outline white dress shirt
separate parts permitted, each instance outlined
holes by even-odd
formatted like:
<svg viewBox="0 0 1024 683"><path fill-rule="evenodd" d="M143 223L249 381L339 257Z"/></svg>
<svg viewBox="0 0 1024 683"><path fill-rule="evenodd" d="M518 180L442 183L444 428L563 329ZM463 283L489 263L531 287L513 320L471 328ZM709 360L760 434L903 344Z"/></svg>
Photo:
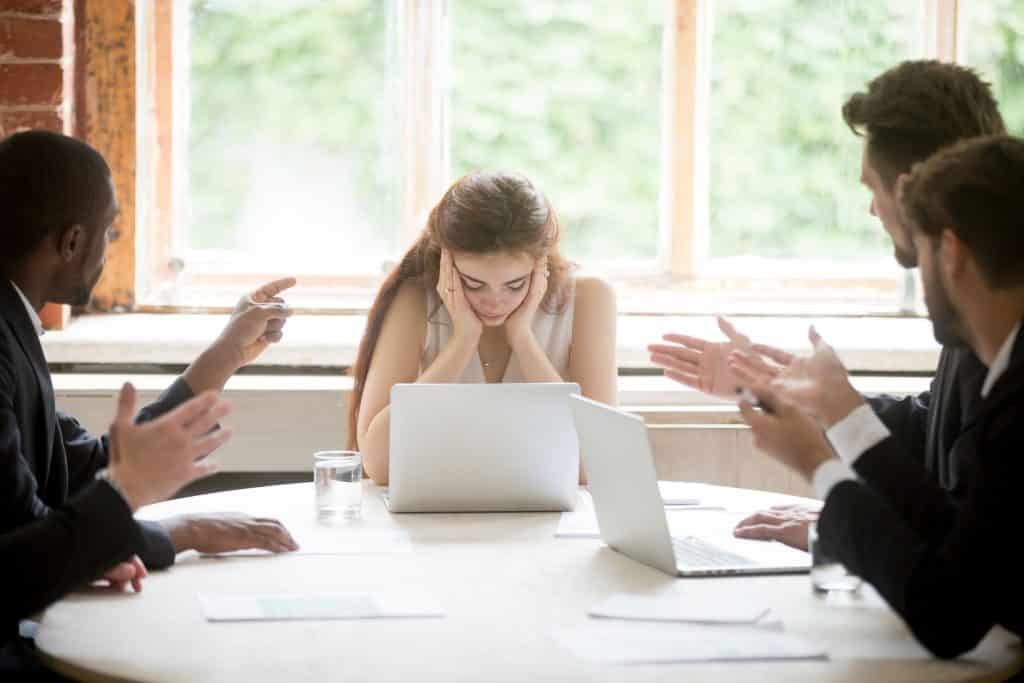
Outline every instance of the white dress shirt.
<svg viewBox="0 0 1024 683"><path fill-rule="evenodd" d="M44 333L42 322L38 314L19 287L13 282L13 281L9 281L23 303L35 330L38 336L42 336Z"/></svg>
<svg viewBox="0 0 1024 683"><path fill-rule="evenodd" d="M890 435L889 430L870 407L865 403L827 430L826 435L839 457L822 463L814 472L812 482L816 495L823 501L835 485L844 480L857 478L852 466L860 456ZM981 398L987 397L995 383L1007 370L1015 342L1021 326L1019 321L1004 341L989 368L981 390Z"/></svg>

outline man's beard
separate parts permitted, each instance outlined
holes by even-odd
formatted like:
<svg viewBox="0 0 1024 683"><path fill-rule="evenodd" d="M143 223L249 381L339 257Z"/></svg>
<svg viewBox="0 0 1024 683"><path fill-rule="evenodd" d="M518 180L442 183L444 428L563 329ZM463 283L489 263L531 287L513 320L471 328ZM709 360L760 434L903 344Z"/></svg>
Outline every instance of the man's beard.
<svg viewBox="0 0 1024 683"><path fill-rule="evenodd" d="M937 341L944 346L961 346L966 343L964 326L960 317L953 305L938 273L933 271L931 279L924 278L925 301L933 327L933 333Z"/></svg>
<svg viewBox="0 0 1024 683"><path fill-rule="evenodd" d="M905 269L912 269L918 267L918 260L916 252L912 250L903 249L898 246L894 246L894 257L898 264Z"/></svg>
<svg viewBox="0 0 1024 683"><path fill-rule="evenodd" d="M73 306L85 306L89 304L92 298L92 292L101 276L103 271L102 264L93 277L75 287L70 298L70 304Z"/></svg>

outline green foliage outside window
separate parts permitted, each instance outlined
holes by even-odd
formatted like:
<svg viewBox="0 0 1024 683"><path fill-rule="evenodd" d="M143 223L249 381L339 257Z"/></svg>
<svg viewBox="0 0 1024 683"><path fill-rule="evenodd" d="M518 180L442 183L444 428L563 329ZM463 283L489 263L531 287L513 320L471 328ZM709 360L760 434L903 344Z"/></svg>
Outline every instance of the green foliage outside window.
<svg viewBox="0 0 1024 683"><path fill-rule="evenodd" d="M452 176L477 168L513 168L525 172L549 195L563 222L569 254L576 258L653 258L657 252L664 0L451 0L449 101ZM367 245L391 253L397 250L399 119L397 115L394 3L389 0L192 0L189 163L190 245L194 248L252 248L241 222L252 219L253 196L268 191L258 182L263 164L301 168L306 153L322 160L321 171L343 165L348 174L339 180L352 204L309 239L302 224L282 226L291 240L339 239L314 246ZM858 186L860 143L845 126L838 111L845 98L883 70L914 54L919 32L918 3L905 0L756 0L716 0L712 40L709 218L712 256L887 258L890 246L868 211L869 194ZM1024 0L970 2L970 61L994 84L1009 126L1020 135L1024 126ZM301 184L303 172L288 172Z"/></svg>

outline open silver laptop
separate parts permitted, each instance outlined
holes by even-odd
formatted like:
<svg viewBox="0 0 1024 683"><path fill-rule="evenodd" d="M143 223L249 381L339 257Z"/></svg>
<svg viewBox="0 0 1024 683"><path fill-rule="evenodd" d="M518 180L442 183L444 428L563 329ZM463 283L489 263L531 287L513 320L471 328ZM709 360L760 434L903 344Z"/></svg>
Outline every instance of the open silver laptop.
<svg viewBox="0 0 1024 683"><path fill-rule="evenodd" d="M556 511L572 510L578 498L579 448L567 397L580 391L575 383L505 383L501 384L397 384L391 390L389 488L386 499L391 512L441 512Z"/></svg>
<svg viewBox="0 0 1024 683"><path fill-rule="evenodd" d="M719 538L717 542L699 522L707 512L688 511L676 513L678 521L693 520L695 526L676 536L671 535L659 489L646 426L639 417L579 396L570 398L585 468L602 538L608 546L638 561L668 573L683 576L789 573L807 572L810 567L810 555L778 543Z"/></svg>

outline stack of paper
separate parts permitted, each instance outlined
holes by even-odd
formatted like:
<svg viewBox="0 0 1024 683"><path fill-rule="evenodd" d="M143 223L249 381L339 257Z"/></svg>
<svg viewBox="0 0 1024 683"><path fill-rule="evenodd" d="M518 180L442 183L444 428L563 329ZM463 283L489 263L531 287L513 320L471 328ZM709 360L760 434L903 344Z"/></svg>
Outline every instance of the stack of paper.
<svg viewBox="0 0 1024 683"><path fill-rule="evenodd" d="M737 601L723 601L719 598L711 597L704 593L694 593L680 596L645 596L626 594L615 594L591 607L589 614L594 617L626 620L672 622L685 622L703 624L764 625L771 610L765 606Z"/></svg>
<svg viewBox="0 0 1024 683"><path fill-rule="evenodd" d="M269 594L223 595L199 594L198 598L205 618L210 622L233 621L275 621L429 617L439 617L445 615L439 605L431 599L420 596L401 596L367 593L325 593L321 594Z"/></svg>
<svg viewBox="0 0 1024 683"><path fill-rule="evenodd" d="M828 653L821 647L803 639L772 630L742 626L704 626L677 624L642 624L618 622L606 622L554 632L553 638L580 658L602 663L631 664L712 661L786 660L825 659Z"/></svg>

